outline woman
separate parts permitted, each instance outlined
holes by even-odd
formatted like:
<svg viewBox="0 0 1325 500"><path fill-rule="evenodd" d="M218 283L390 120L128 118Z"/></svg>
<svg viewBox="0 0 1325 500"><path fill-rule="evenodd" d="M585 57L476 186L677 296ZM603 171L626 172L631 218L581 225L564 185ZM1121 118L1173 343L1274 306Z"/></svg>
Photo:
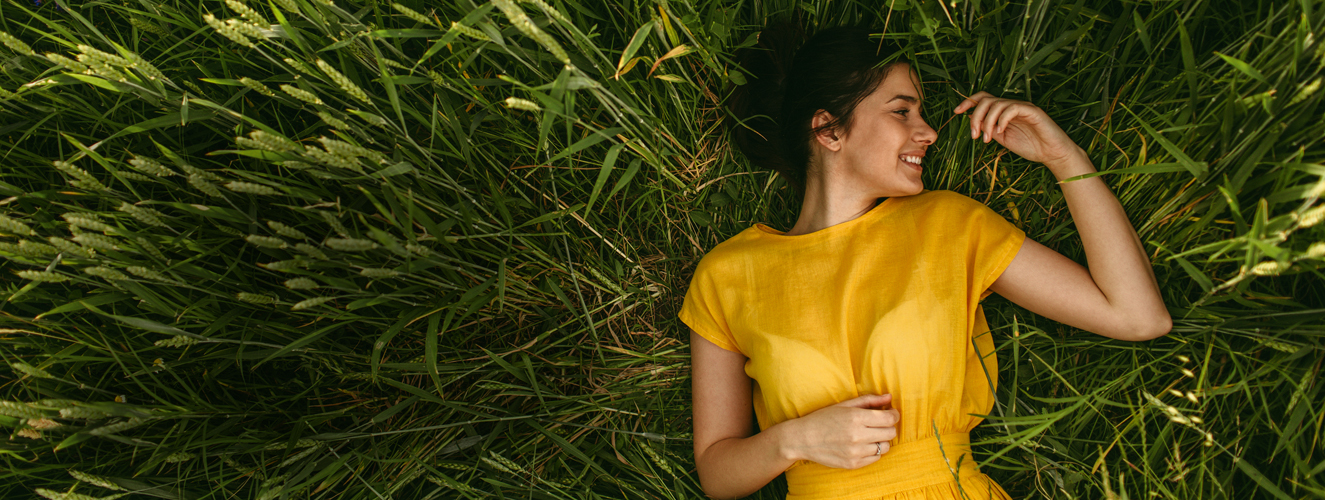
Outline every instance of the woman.
<svg viewBox="0 0 1325 500"><path fill-rule="evenodd" d="M717 499L749 495L785 471L790 499L1008 498L1007 494L978 469L970 453L968 433L992 407L998 369L980 301L991 292L1052 320L1115 339L1141 341L1165 335L1172 325L1144 249L1117 199L1098 177L1060 184L1087 253L1089 270L1031 239L983 204L951 191L926 191L920 179L927 151L938 135L921 117L923 98L916 74L905 61L881 66L880 43L864 29L834 28L815 35L800 48L788 68L778 64L798 36L786 28L765 30L757 51L747 53L743 65L758 77L733 97L733 110L749 129L736 129L735 142L755 164L778 171L804 193L797 224L785 233L757 223L709 251L697 267L679 316L691 329L696 466L704 492ZM961 102L952 112L968 113L972 140L996 141L1014 153L1048 168L1059 180L1095 171L1087 156L1039 107L979 92ZM753 406L760 432L755 433L749 417Z"/></svg>

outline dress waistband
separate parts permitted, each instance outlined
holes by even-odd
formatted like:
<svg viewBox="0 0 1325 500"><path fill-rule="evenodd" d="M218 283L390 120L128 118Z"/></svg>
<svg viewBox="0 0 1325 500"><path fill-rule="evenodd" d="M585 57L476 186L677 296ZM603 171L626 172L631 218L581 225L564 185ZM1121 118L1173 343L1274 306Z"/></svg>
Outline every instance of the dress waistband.
<svg viewBox="0 0 1325 500"><path fill-rule="evenodd" d="M786 470L789 494L786 500L800 500L873 498L931 485L960 482L965 486L968 478L982 476L970 450L969 433L962 432L932 436L894 446L873 464L854 470L832 468L807 461Z"/></svg>

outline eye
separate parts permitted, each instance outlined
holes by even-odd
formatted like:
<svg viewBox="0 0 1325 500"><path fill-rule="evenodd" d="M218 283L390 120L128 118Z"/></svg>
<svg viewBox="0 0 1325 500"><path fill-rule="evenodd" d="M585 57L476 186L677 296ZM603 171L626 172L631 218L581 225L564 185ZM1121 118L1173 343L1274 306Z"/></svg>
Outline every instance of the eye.
<svg viewBox="0 0 1325 500"><path fill-rule="evenodd" d="M900 109L893 112L902 115L904 118L910 111L911 110L903 108L905 109Z"/></svg>

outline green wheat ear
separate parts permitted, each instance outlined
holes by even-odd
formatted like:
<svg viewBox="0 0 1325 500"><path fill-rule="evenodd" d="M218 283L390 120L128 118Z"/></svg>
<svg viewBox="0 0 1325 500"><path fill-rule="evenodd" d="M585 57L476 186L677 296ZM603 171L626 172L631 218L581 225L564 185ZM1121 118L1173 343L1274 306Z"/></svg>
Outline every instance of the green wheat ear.
<svg viewBox="0 0 1325 500"><path fill-rule="evenodd" d="M4 45L14 52L21 55L32 56L36 55L29 45L28 45L17 38L4 31L0 31L0 44Z"/></svg>
<svg viewBox="0 0 1325 500"><path fill-rule="evenodd" d="M1141 344L1100 338L995 298L981 303L991 331L967 340L1000 370L976 375L993 395L976 431L982 470L1014 497L1297 498L1325 490L1318 466L1320 317L1325 215L1324 21L1317 2L1042 2L876 2L617 2L562 0L448 2L337 0L224 0L207 5L180 1L0 4L0 287L0 357L9 370L0 390L0 422L9 427L10 496L81 500L136 496L257 498L702 497L695 462L689 327L676 316L708 257L727 258L753 223L792 227L805 201L780 175L753 163L732 139L750 120L736 110L737 96L770 79L736 49L760 47L768 17L789 14L811 32L843 24L874 25L925 76L927 121L939 135L926 162L926 188L959 192L1014 221L1027 235L1079 263L1099 265L1082 247L1088 237L1052 174L1000 147L961 138L966 122L942 113L980 89L1037 103L1084 149L1136 229L1175 324L1172 334ZM721 290L724 320L767 315L793 322L797 309L769 312L737 299L779 277L836 265L819 257L773 272L750 262L746 286ZM749 497L785 499L786 479L776 479ZM862 286L856 303L895 283L883 278ZM899 226L869 237L882 249Z"/></svg>

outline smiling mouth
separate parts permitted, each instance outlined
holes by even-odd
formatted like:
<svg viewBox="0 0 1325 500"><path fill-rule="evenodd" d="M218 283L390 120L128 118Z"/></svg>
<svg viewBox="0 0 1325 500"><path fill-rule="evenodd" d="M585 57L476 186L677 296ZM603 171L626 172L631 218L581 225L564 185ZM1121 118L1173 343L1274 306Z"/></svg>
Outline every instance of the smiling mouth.
<svg viewBox="0 0 1325 500"><path fill-rule="evenodd" d="M922 165L923 157L917 156L906 155L902 155L898 157L909 166L918 170L922 170Z"/></svg>

